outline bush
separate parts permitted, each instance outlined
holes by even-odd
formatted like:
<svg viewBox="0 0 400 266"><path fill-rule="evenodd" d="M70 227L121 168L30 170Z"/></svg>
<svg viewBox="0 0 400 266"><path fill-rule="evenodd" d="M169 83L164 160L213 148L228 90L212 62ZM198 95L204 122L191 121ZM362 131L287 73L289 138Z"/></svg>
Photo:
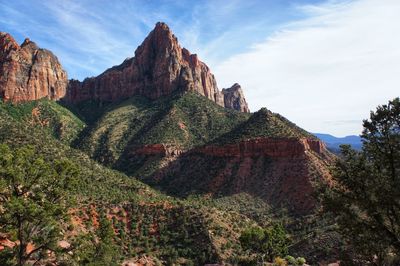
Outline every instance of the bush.
<svg viewBox="0 0 400 266"><path fill-rule="evenodd" d="M289 265L297 265L297 260L292 256L289 255L284 258L287 260L287 261Z"/></svg>
<svg viewBox="0 0 400 266"><path fill-rule="evenodd" d="M259 254L265 255L267 260L272 261L275 257L288 255L287 254L290 241L282 224L275 224L270 227L264 229L257 227L250 228L244 231L240 237L240 241L244 249L252 251Z"/></svg>
<svg viewBox="0 0 400 266"><path fill-rule="evenodd" d="M287 266L288 264L286 260L280 257L276 257L274 260L274 266Z"/></svg>
<svg viewBox="0 0 400 266"><path fill-rule="evenodd" d="M297 265L301 266L305 264L306 262L307 261L303 258L301 257L297 257L299 258L296 258Z"/></svg>

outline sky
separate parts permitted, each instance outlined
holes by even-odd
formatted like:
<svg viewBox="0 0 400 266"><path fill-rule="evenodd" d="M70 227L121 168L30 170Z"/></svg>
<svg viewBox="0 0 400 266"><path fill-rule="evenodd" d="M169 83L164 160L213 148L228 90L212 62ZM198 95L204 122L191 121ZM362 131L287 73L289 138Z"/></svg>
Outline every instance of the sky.
<svg viewBox="0 0 400 266"><path fill-rule="evenodd" d="M207 64L215 75L220 89L228 87L237 82L242 86L251 111L265 107L284 116L301 127L311 132L328 133L336 136L357 135L361 133L363 119L369 118L369 112L389 100L399 96L400 86L400 0L203 0L199 1L183 0L148 1L130 0L111 1L107 0L0 0L0 30L10 33L20 44L27 36L41 47L51 50L59 59L71 78L82 80L86 77L98 75L108 68L121 63L125 58L133 56L136 49L159 20L167 23L177 37L180 43Z"/></svg>

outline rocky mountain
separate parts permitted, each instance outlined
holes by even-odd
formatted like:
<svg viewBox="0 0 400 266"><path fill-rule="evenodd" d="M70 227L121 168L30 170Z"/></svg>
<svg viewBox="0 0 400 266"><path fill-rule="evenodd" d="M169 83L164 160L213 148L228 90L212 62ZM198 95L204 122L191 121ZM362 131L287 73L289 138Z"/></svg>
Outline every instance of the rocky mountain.
<svg viewBox="0 0 400 266"><path fill-rule="evenodd" d="M177 91L195 91L213 101L221 106L245 112L249 112L249 110L240 86L236 84L231 88L223 91L219 91L216 80L214 76L207 65L200 61L196 54L192 54L186 49L180 46L177 39L165 23L157 23L154 29L137 49L133 58L126 59L122 64L109 69L97 77L84 79L83 83L73 79L70 83L66 100L71 103L77 103L82 101L95 99L107 102L113 102L135 96L144 96L154 100L164 96L168 96Z"/></svg>
<svg viewBox="0 0 400 266"><path fill-rule="evenodd" d="M10 34L0 32L0 98L8 101L17 102L30 101L44 98L48 98L54 100L59 100L65 96L68 82L67 74L63 69L57 58L48 50L39 48L35 43L27 39L19 46Z"/></svg>
<svg viewBox="0 0 400 266"><path fill-rule="evenodd" d="M210 193L214 195L229 195L245 191L253 196L263 198L269 205L280 206L302 213L312 211L314 204L311 194L313 190L313 180L329 180L329 175L326 168L332 158L324 144L283 117L266 109L250 114L241 86L236 83L230 88L219 91L216 80L207 66L198 57L179 45L178 41L166 24L159 22L135 52L135 57L125 60L121 65L113 67L96 77L86 79L82 82L71 80L66 88L66 76L55 56L28 40L19 47L10 35L2 34L2 91L5 100L16 102L33 100L45 97L56 100L62 98L73 112L86 121L90 121L88 127L73 140L69 141L103 164L140 178L144 181L176 196ZM66 128L54 121L55 134L62 135ZM306 192L300 201L294 194L300 191ZM286 195L289 185L294 191Z"/></svg>
<svg viewBox="0 0 400 266"><path fill-rule="evenodd" d="M318 249L334 242L325 243L324 221L315 216L318 204L313 195L319 182L330 182L329 166L334 157L320 140L276 113L265 108L250 114L241 86L235 83L232 87L220 91L210 69L193 54L181 46L166 24L158 22L154 29L135 52L135 56L97 76L80 81L72 80L67 84L67 78L56 57L27 40L19 47L10 35L1 34L1 56L0 95L6 102L0 101L0 142L16 148L29 144L33 145L50 160L62 157L69 158L81 170L80 187L71 192L80 199L75 227L89 233L98 223L96 212L102 212L112 223L117 240L125 256L150 253L164 261L169 260L178 265L202 265L206 263L238 263L240 254L248 257L238 240L242 230L252 224L265 226L276 220L285 220L287 228L294 236L293 252L302 256L304 243L312 247L312 259L316 262L323 252ZM318 239L308 239L316 227L322 237Z"/></svg>

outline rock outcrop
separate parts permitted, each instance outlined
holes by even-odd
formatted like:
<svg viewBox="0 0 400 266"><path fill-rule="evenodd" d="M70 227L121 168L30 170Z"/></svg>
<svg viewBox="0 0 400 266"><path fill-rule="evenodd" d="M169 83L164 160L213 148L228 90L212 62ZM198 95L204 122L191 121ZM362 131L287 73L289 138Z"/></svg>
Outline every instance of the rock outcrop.
<svg viewBox="0 0 400 266"><path fill-rule="evenodd" d="M316 202L312 195L315 190L314 185L315 179L324 182L329 182L331 174L327 171L329 163L334 159L321 141L308 138L256 138L242 141L233 144L217 145L206 145L183 153L175 160L166 167L160 170L148 179L150 183L161 187L167 192L185 197L191 193L208 194L218 196L227 196L239 193L247 193L264 200L269 205L279 208L287 208L293 215L302 215L310 213L315 209Z"/></svg>
<svg viewBox="0 0 400 266"><path fill-rule="evenodd" d="M306 138L288 138L284 139L278 138L255 138L233 144L227 144L222 146L216 145L209 145L194 150L193 152L195 152L218 157L229 157L227 156L236 157L267 156L275 158L291 158L304 156L306 153L313 152L319 154L323 154L326 150L325 144L320 141Z"/></svg>
<svg viewBox="0 0 400 266"><path fill-rule="evenodd" d="M10 34L0 32L0 98L6 101L16 102L14 103L40 99L46 97L53 100L58 100L64 97L66 93L66 89L68 82L67 75L56 57L48 50L39 48L35 43L27 39L19 46Z"/></svg>
<svg viewBox="0 0 400 266"><path fill-rule="evenodd" d="M224 89L222 89L222 93L224 97L224 107L248 113L250 112L248 105L245 99L244 94L240 85L236 83L232 86L232 87Z"/></svg>
<svg viewBox="0 0 400 266"><path fill-rule="evenodd" d="M179 149L176 148L176 147L163 144L149 144L139 147L135 148L137 149L132 149L132 154L139 155L147 155L166 156L177 156L183 153L183 151Z"/></svg>
<svg viewBox="0 0 400 266"><path fill-rule="evenodd" d="M243 111L248 111L240 86L226 90L226 96L218 89L216 80L214 76L207 65L200 61L196 54L192 54L186 49L180 46L177 39L166 24L158 22L154 29L137 49L133 58L126 59L122 64L109 69L100 75L96 77L86 79L82 82L75 80L70 81L69 89L66 98L67 101L74 103L90 99L96 99L102 101L114 101L130 97L135 95L139 95L154 99L169 95L176 91L195 91L213 101L221 106Z"/></svg>

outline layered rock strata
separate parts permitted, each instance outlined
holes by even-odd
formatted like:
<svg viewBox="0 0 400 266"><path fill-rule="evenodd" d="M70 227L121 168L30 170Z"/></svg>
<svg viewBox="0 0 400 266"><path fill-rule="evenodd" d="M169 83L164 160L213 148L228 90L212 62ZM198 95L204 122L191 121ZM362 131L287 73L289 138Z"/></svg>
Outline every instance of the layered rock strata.
<svg viewBox="0 0 400 266"><path fill-rule="evenodd" d="M41 49L33 42L27 39L19 46L12 36L6 33L0 32L0 98L6 101L10 101L15 103L35 100L43 98L48 98L54 100L59 100L65 96L68 82L67 75L63 69L56 56L46 49Z"/></svg>
<svg viewBox="0 0 400 266"><path fill-rule="evenodd" d="M329 172L325 170L333 158L321 141L305 138L257 138L243 141L235 144L217 145L208 145L194 149L182 154L174 161L148 179L150 183L164 188L167 192L185 197L189 193L210 194L216 196L227 196L239 193L246 193L264 200L267 204L277 208L286 208L294 215L302 215L312 212L316 206L316 202L312 195L315 190L315 182L329 182L330 178Z"/></svg>
<svg viewBox="0 0 400 266"><path fill-rule="evenodd" d="M122 64L109 69L100 75L96 77L86 79L82 82L75 80L70 81L69 88L66 100L73 103L94 99L102 101L114 101L136 95L140 95L152 99L156 99L170 95L174 92L179 91L195 91L213 101L221 106L245 112L249 111L242 91L238 85L226 90L225 94L218 90L216 79L207 65L200 60L196 54L191 54L187 49L183 48L179 45L178 40L165 23L157 23L154 29L137 49L133 58L126 59Z"/></svg>

